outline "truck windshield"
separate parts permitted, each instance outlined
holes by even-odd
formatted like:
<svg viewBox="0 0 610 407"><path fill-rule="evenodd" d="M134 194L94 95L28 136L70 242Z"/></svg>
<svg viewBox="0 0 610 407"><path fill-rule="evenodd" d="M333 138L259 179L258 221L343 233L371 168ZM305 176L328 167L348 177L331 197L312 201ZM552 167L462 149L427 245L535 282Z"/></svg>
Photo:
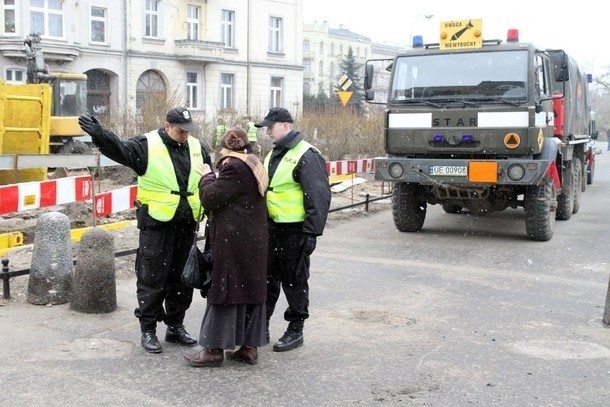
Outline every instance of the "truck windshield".
<svg viewBox="0 0 610 407"><path fill-rule="evenodd" d="M395 62L393 68L394 73L391 90L391 103L414 103L428 101L471 101L495 103L523 101L527 99L527 50L516 51L480 52L409 56L399 57Z"/></svg>

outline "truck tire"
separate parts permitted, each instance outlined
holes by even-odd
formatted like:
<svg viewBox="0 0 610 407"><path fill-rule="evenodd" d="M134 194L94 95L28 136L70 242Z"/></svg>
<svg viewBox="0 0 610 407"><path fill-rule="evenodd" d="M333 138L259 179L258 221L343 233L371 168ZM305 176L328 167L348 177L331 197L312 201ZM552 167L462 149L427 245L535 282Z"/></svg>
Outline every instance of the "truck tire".
<svg viewBox="0 0 610 407"><path fill-rule="evenodd" d="M454 204L442 203L444 204L441 204L443 211L449 214L456 214L461 212L463 208L462 207L462 206Z"/></svg>
<svg viewBox="0 0 610 407"><path fill-rule="evenodd" d="M83 142L79 140L68 140L64 145L60 147L58 153L61 154L85 154L90 153L91 149L88 145Z"/></svg>
<svg viewBox="0 0 610 407"><path fill-rule="evenodd" d="M572 162L565 162L566 167L563 171L562 184L562 192L557 195L557 203L556 220L569 220L573 212L574 198L575 193L574 186L574 175Z"/></svg>
<svg viewBox="0 0 610 407"><path fill-rule="evenodd" d="M422 229L425 219L427 207L427 203L423 194L422 187L417 184L401 183L395 183L393 188L392 197L392 211L395 227L402 232L416 232Z"/></svg>
<svg viewBox="0 0 610 407"><path fill-rule="evenodd" d="M557 192L552 180L549 176L545 176L538 186L528 187L525 193L524 203L526 231L531 240L538 241L547 241L551 239L554 233L555 219L555 213L557 206Z"/></svg>
<svg viewBox="0 0 610 407"><path fill-rule="evenodd" d="M573 160L574 185L574 193L573 214L576 214L579 210L582 191L582 187L584 182L583 179L582 161L579 158Z"/></svg>

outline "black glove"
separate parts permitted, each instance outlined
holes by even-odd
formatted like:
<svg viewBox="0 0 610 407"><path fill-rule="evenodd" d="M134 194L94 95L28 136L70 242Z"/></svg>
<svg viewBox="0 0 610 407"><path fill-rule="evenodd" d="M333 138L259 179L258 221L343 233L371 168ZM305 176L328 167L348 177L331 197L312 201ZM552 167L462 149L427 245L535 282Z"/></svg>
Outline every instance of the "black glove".
<svg viewBox="0 0 610 407"><path fill-rule="evenodd" d="M311 255L312 254L316 247L317 238L316 236L311 234L306 233L302 236L300 244L303 248L303 252L307 255Z"/></svg>
<svg viewBox="0 0 610 407"><path fill-rule="evenodd" d="M103 134L103 128L99 122L96 118L92 116L88 117L85 115L80 115L78 121L80 126L85 132L94 137L98 136L100 138Z"/></svg>

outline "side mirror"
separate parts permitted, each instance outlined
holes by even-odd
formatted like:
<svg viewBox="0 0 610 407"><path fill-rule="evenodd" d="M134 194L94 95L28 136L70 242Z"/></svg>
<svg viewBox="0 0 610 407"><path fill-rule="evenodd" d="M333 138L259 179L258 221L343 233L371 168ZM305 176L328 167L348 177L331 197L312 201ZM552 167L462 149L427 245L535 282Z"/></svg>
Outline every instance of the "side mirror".
<svg viewBox="0 0 610 407"><path fill-rule="evenodd" d="M374 72L374 66L371 64L367 64L365 67L364 84L364 88L365 90L369 90L372 88Z"/></svg>
<svg viewBox="0 0 610 407"><path fill-rule="evenodd" d="M599 131L596 130L592 132L590 137L592 138L590 139L596 140L598 139Z"/></svg>

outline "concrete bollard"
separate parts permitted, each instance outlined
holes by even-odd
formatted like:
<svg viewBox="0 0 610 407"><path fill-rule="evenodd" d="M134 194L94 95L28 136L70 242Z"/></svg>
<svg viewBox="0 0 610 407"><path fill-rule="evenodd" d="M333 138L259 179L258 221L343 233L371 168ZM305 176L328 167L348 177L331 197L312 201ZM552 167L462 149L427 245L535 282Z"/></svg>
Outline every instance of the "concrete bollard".
<svg viewBox="0 0 610 407"><path fill-rule="evenodd" d="M58 212L49 212L41 215L36 224L33 250L28 287L27 302L38 305L46 305L63 304L69 302L72 291L73 269L72 247L70 235L70 222L67 216Z"/></svg>
<svg viewBox="0 0 610 407"><path fill-rule="evenodd" d="M604 312L602 322L607 325L610 325L610 279L609 282L607 292Z"/></svg>
<svg viewBox="0 0 610 407"><path fill-rule="evenodd" d="M83 235L79 245L74 276L74 287L70 307L73 310L85 313L106 313L114 311L117 307L116 290L114 241L110 232L99 228L94 228L86 231Z"/></svg>

